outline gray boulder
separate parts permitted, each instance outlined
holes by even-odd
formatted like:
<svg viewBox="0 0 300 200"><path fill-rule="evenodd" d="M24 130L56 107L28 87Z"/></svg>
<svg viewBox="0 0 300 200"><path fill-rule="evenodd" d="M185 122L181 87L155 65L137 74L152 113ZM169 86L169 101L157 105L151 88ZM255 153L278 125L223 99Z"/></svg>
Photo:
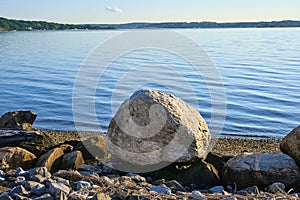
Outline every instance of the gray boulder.
<svg viewBox="0 0 300 200"><path fill-rule="evenodd" d="M180 99L171 94L167 94L156 90L141 90L136 92L122 104L109 124L107 135L107 148L110 154L122 160L129 161L133 164L142 166L147 165L154 165L163 162L187 162L196 158L205 159L208 153L211 137L207 124L198 111Z"/></svg>
<svg viewBox="0 0 300 200"><path fill-rule="evenodd" d="M300 172L298 167L292 158L287 155L283 154L273 154L251 153L245 153L237 156L229 160L225 165L223 169L223 180L225 184L230 185L236 184L239 189L244 188L255 185L262 188L266 187L275 182L280 182L284 184L289 187L295 184L299 179Z"/></svg>
<svg viewBox="0 0 300 200"><path fill-rule="evenodd" d="M3 115L0 119L0 128L14 129L29 130L35 130L32 126L32 125L35 120L37 116L34 112L28 110L26 111L17 111L9 112Z"/></svg>
<svg viewBox="0 0 300 200"><path fill-rule="evenodd" d="M72 151L74 152L67 153L63 156L61 165L60 169L78 169L80 165L84 164L84 160L81 151Z"/></svg>
<svg viewBox="0 0 300 200"><path fill-rule="evenodd" d="M287 136L283 138L280 144L281 151L286 154L287 154L293 158L296 162L299 167L300 165L300 126L298 126L298 127L292 130Z"/></svg>

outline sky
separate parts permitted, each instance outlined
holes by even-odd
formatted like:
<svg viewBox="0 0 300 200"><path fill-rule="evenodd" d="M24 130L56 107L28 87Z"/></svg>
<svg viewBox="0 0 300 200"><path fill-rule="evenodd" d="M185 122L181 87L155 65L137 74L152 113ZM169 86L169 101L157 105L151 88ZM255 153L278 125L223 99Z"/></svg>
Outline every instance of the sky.
<svg viewBox="0 0 300 200"><path fill-rule="evenodd" d="M89 23L117 23L140 22L189 22L212 21L218 22L257 21L290 20L300 20L300 0L0 0L0 16L12 19L37 20L49 21L63 23L72 23L76 24Z"/></svg>

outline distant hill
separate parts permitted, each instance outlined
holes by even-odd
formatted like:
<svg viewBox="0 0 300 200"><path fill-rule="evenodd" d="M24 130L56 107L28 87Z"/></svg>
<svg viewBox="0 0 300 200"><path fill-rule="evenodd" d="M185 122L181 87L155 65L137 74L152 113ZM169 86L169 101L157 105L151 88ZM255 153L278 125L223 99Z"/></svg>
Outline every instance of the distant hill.
<svg viewBox="0 0 300 200"><path fill-rule="evenodd" d="M95 27L99 26L100 27L115 27L119 29L137 29L158 28L265 28L286 27L300 27L300 21L285 20L283 21L261 22L231 22L227 23L207 22L175 22L153 23L137 23L115 24L90 24L90 26Z"/></svg>
<svg viewBox="0 0 300 200"><path fill-rule="evenodd" d="M18 20L8 19L1 17L0 18L0 31L14 31L12 30L21 31L40 30L63 30L82 29L112 29L116 27L112 27L106 26L107 27L96 26L84 25L64 24L41 21L30 21Z"/></svg>
<svg viewBox="0 0 300 200"><path fill-rule="evenodd" d="M0 17L0 31L12 31L14 30L19 31L42 30L62 30L85 29L91 30L108 29L142 29L165 28L264 28L287 27L300 27L300 21L286 20L282 21L262 22L230 22L226 23L208 22L174 22L152 23L137 23L115 24L83 24L79 25L69 24L63 24L50 22L40 21L29 21L8 19Z"/></svg>

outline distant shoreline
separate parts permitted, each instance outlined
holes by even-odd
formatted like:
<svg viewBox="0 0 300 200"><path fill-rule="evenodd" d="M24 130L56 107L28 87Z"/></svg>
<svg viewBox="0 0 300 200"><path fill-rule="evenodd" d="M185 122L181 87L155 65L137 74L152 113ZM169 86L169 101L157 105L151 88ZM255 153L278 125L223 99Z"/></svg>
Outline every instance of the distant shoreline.
<svg viewBox="0 0 300 200"><path fill-rule="evenodd" d="M300 21L293 20L273 21L249 22L224 22L222 23L214 22L166 22L156 23L138 22L119 24L63 24L51 22L41 21L27 21L23 20L7 19L0 16L0 32L9 31L40 31L47 30L45 31L54 30L97 30L134 29L202 29L235 28L295 28L300 27Z"/></svg>

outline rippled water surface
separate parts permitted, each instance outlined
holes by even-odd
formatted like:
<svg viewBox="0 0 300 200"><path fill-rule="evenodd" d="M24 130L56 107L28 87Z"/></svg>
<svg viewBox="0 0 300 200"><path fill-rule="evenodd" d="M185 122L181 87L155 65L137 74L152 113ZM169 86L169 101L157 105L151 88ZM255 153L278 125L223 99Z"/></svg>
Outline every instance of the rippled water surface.
<svg viewBox="0 0 300 200"><path fill-rule="evenodd" d="M260 137L270 136L283 137L293 128L300 124L300 29L294 28L286 29L194 29L176 30L197 42L206 51L221 75L226 92L226 119L222 134L224 135ZM30 109L39 114L34 126L43 129L75 130L72 108L72 96L74 83L81 65L92 51L102 42L124 31L42 31L40 32L10 32L0 33L0 115L12 110ZM153 88L168 91L163 82L174 79L167 70L158 72L157 65L161 64L179 69L179 73L185 74L188 81L192 84L198 103L198 109L209 124L211 117L211 106L209 92L203 80L187 67L179 67L187 63L178 57L170 55L165 55L153 50L141 50L124 55L114 63L103 79L105 84L98 88L95 94L95 105L98 122L105 131L115 110L111 105L112 93L118 91L113 95L121 97L114 102L117 106L137 88L130 88L131 84L118 86L118 90L115 90L116 84L121 77L125 77L122 70L133 65L141 66L138 70L146 71L149 75L154 77L153 82L139 87L141 88ZM186 88L179 82L173 85L179 97L191 103ZM85 122L90 128L94 126L87 121ZM187 52L192 51L188 47Z"/></svg>

